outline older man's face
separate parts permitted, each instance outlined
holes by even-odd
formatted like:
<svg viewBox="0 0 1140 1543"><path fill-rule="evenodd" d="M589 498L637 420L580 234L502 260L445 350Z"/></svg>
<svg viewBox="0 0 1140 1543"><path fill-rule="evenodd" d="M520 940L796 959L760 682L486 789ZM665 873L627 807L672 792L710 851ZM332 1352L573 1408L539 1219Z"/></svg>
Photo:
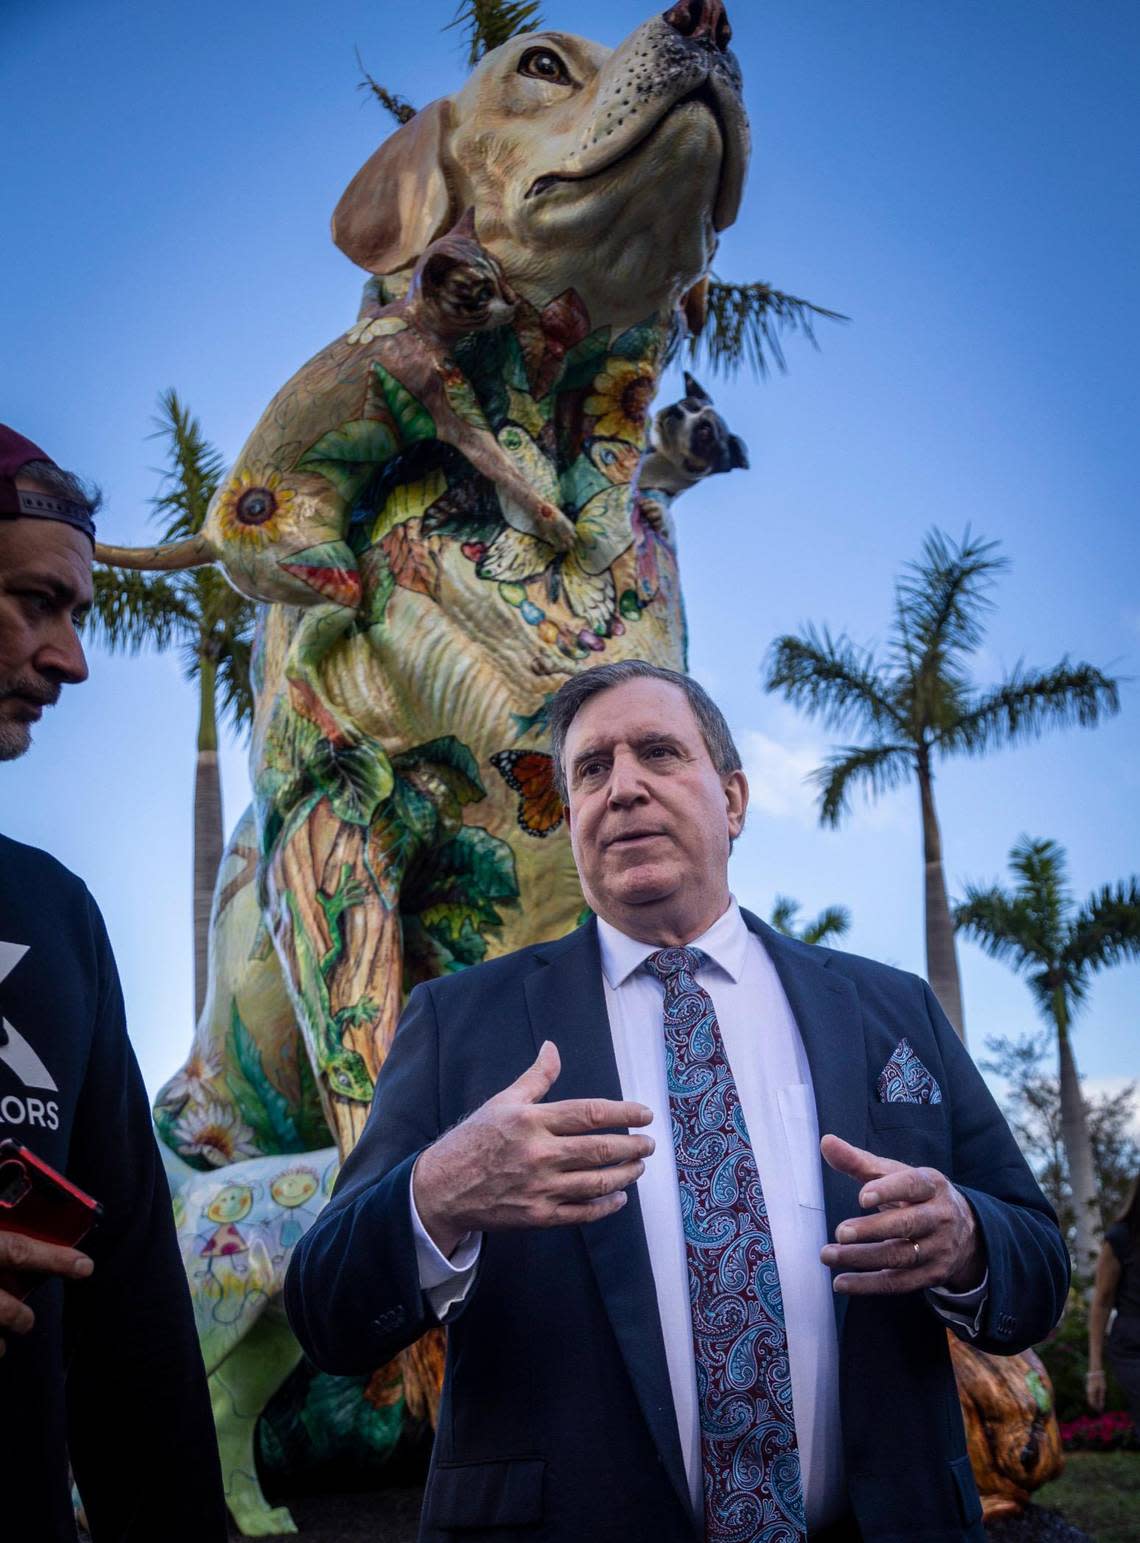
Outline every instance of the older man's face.
<svg viewBox="0 0 1140 1543"><path fill-rule="evenodd" d="M34 518L0 519L0 760L16 758L30 747L32 726L40 717L45 706L55 704L63 684L83 682L89 672L76 628L92 599L92 547L83 533L59 521ZM17 486L35 487L18 479Z"/></svg>
<svg viewBox="0 0 1140 1543"><path fill-rule="evenodd" d="M684 691L670 683L645 677L612 687L587 700L572 722L564 749L571 843L586 899L598 914L630 936L664 944L689 942L712 924L728 904L727 865L730 842L742 829L747 801L747 783L742 772L717 773Z"/></svg>

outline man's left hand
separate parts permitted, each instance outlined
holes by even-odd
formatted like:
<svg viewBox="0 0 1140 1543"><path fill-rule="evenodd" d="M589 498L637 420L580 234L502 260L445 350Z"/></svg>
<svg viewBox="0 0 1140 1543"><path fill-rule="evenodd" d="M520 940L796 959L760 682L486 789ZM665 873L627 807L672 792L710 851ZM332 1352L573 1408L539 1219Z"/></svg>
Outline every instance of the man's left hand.
<svg viewBox="0 0 1140 1543"><path fill-rule="evenodd" d="M863 1181L858 1200L863 1209L877 1213L843 1221L836 1229L837 1244L827 1244L820 1253L823 1264L841 1272L833 1278L833 1290L853 1295L902 1293L935 1287L962 1293L980 1285L985 1271L984 1243L969 1203L944 1175L931 1167L915 1167L865 1151L829 1133L821 1141L821 1154L832 1168Z"/></svg>

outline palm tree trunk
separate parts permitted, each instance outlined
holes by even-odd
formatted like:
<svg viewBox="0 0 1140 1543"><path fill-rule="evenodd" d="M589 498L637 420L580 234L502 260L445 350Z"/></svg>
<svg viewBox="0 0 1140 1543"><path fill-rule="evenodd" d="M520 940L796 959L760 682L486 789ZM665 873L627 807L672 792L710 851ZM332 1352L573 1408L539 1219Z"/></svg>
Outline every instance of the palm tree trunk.
<svg viewBox="0 0 1140 1543"><path fill-rule="evenodd" d="M1091 1142L1085 1108L1068 1029L1068 1011L1060 988L1054 991L1053 1012L1058 1034L1062 1139L1075 1215L1074 1270L1088 1285L1093 1271L1102 1229Z"/></svg>
<svg viewBox="0 0 1140 1543"><path fill-rule="evenodd" d="M966 1040L954 927L949 906L942 861L941 837L933 799L933 780L928 761L920 755L917 768L917 778L920 791L923 839L925 887L925 930L927 977L947 1017L962 1041Z"/></svg>
<svg viewBox="0 0 1140 1543"><path fill-rule="evenodd" d="M200 709L194 801L193 856L193 930L195 997L195 1021L201 1016L207 992L209 923L213 892L224 848L222 796L217 752L216 687L216 660L203 656L199 662Z"/></svg>

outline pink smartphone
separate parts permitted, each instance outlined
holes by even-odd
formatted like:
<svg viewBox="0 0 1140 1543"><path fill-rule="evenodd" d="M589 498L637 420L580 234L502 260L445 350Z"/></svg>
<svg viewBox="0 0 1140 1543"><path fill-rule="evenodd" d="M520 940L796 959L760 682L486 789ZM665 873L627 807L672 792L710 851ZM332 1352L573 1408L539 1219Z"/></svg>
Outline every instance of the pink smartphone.
<svg viewBox="0 0 1140 1543"><path fill-rule="evenodd" d="M11 1140L0 1141L0 1231L16 1232L43 1241L74 1248L97 1222L102 1213L101 1205L28 1149ZM24 1299L43 1277L19 1272L0 1270L0 1289L20 1299Z"/></svg>

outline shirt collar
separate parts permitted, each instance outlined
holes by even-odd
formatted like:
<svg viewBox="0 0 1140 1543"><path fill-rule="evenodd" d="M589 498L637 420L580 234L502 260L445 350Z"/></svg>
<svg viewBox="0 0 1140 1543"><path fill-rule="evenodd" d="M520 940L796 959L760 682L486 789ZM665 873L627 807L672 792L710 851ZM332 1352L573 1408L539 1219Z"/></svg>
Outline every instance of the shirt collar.
<svg viewBox="0 0 1140 1543"><path fill-rule="evenodd" d="M730 902L724 913L700 936L694 939L688 946L699 949L735 983L740 980L745 964L749 933L735 898L730 896ZM662 945L640 941L629 937L598 916L597 925L603 975L612 990L620 986Z"/></svg>

